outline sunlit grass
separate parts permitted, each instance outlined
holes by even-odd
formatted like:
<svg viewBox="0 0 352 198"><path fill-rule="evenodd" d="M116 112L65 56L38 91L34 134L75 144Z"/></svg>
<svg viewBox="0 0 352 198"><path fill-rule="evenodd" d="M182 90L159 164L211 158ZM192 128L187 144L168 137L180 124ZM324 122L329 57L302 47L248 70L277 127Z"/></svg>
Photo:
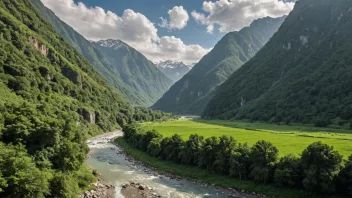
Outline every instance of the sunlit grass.
<svg viewBox="0 0 352 198"><path fill-rule="evenodd" d="M196 133L205 137L228 135L234 137L237 141L242 143L246 142L251 145L260 140L264 140L272 142L280 151L280 156L292 153L298 155L310 144L317 141L321 141L334 147L341 154L346 158L352 154L352 131L348 130L325 128L318 128L310 126L301 126L297 125L293 126L258 123L250 123L234 121L223 121L191 120L182 120L159 123L145 123L141 126L146 129L154 129L161 133L166 137L171 136L176 133L180 135L184 139L188 139L189 136Z"/></svg>

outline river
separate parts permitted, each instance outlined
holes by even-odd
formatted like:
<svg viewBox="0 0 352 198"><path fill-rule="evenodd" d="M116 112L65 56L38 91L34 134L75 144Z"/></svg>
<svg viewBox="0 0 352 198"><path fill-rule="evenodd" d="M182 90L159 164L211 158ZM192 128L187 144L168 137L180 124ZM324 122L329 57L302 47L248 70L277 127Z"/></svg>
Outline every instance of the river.
<svg viewBox="0 0 352 198"><path fill-rule="evenodd" d="M91 149L90 156L86 161L87 165L92 168L97 170L105 181L116 186L116 198L122 198L121 192L121 185L128 183L130 181L137 182L152 188L159 196L171 198L201 198L205 197L224 198L232 197L239 198L252 198L255 196L238 193L235 194L231 191L215 188L217 187L197 183L186 180L180 180L180 181L163 176L151 171L144 167L134 165L134 163L126 160L124 155L118 147L110 142L113 139L122 135L122 131L116 131L89 139L87 143L90 149Z"/></svg>

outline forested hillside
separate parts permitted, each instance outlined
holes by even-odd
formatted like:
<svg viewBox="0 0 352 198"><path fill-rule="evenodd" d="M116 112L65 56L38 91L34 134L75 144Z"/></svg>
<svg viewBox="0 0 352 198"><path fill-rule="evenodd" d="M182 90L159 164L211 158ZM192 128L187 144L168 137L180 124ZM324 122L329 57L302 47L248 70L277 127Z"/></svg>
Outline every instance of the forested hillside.
<svg viewBox="0 0 352 198"><path fill-rule="evenodd" d="M333 122L343 125L352 118L352 60L351 56L352 50L352 1L346 0L300 0L296 4L294 9L274 36L257 55L235 72L218 90L215 96L205 110L203 116L209 118L234 119L245 119L275 122L286 122L313 123L317 126L325 126Z"/></svg>
<svg viewBox="0 0 352 198"><path fill-rule="evenodd" d="M75 197L95 179L90 171L82 165L88 150L85 142L87 137L93 135L118 128L133 121L165 119L171 115L144 109L135 109L121 98L119 94L107 85L103 79L83 57L65 42L63 38L54 32L52 27L44 21L34 9L29 0L1 0L0 5L0 146L0 197Z"/></svg>
<svg viewBox="0 0 352 198"><path fill-rule="evenodd" d="M123 94L124 98L137 106L143 106L148 107L155 103L167 90L173 83L162 73L154 67L151 62L138 52L130 47L131 51L118 51L105 54L105 50L87 40L81 35L57 17L52 11L47 8L38 0L30 0L45 20L53 26L56 32L60 35L72 46L89 61L98 72L107 80L109 84Z"/></svg>
<svg viewBox="0 0 352 198"><path fill-rule="evenodd" d="M238 32L231 32L224 36L215 46L212 51L201 59L198 64L195 65L190 72L186 74L183 78L171 87L170 89L152 108L164 111L182 114L196 114L200 115L209 101L214 96L214 90L230 76L235 71L256 54L272 36L277 30L285 18L283 17L275 19L271 18L265 18L254 21L249 27L244 28Z"/></svg>

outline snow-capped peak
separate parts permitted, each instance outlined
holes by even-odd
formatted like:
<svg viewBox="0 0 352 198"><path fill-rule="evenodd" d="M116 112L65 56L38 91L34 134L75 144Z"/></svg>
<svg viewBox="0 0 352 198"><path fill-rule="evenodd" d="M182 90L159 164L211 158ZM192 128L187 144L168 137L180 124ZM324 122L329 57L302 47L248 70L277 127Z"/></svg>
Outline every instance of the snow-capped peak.
<svg viewBox="0 0 352 198"><path fill-rule="evenodd" d="M182 62L177 62L169 60L165 61L155 62L155 65L159 68L168 68L173 69L185 67L190 68L192 67L189 65L187 65Z"/></svg>
<svg viewBox="0 0 352 198"><path fill-rule="evenodd" d="M127 47L127 45L121 41L119 40L109 39L107 40L102 40L95 42L97 44L103 47L111 48L116 49L122 48L123 47Z"/></svg>
<svg viewBox="0 0 352 198"><path fill-rule="evenodd" d="M184 62L177 62L169 60L168 61L164 61L158 62L155 63L156 67L160 70L167 76L175 82L176 82L181 79L184 75L190 71L192 67L183 63Z"/></svg>

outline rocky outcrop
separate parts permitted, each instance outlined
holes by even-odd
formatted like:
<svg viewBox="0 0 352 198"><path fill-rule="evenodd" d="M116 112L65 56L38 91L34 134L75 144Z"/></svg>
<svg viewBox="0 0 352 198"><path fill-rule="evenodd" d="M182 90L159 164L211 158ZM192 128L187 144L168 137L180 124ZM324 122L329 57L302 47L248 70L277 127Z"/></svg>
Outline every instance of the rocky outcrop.
<svg viewBox="0 0 352 198"><path fill-rule="evenodd" d="M85 109L83 109L83 115L82 115L84 119L88 121L89 123L94 124L96 121L96 116L94 111L89 111Z"/></svg>
<svg viewBox="0 0 352 198"><path fill-rule="evenodd" d="M49 52L49 48L47 47L39 41L37 39L30 37L29 40L30 43L45 56L48 56Z"/></svg>
<svg viewBox="0 0 352 198"><path fill-rule="evenodd" d="M72 82L79 85L80 88L84 87L83 86L82 80L82 76L76 71L69 67L66 67L62 69L62 74Z"/></svg>
<svg viewBox="0 0 352 198"><path fill-rule="evenodd" d="M121 192L125 197L144 198L157 198L162 196L158 195L157 194L157 193L153 191L154 190L150 188L141 184L133 182L129 182L129 183L122 185L122 189Z"/></svg>
<svg viewBox="0 0 352 198"><path fill-rule="evenodd" d="M83 118L85 120L92 124L95 124L96 122L96 113L94 111L88 110L84 108L82 108L78 110L78 114L80 114Z"/></svg>

